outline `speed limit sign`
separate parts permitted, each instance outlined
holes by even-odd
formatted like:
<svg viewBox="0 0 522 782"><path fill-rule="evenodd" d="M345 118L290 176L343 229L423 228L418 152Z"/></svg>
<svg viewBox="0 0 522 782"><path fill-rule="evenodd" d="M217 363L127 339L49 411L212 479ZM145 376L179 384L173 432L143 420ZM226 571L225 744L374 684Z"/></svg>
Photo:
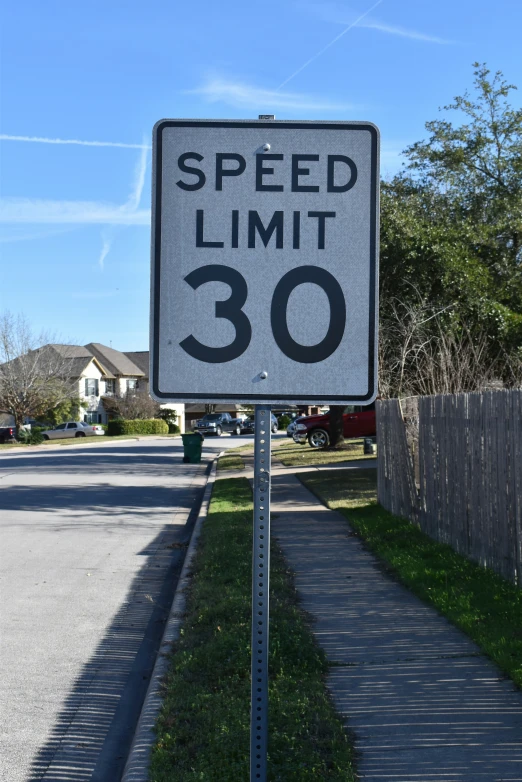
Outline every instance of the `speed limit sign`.
<svg viewBox="0 0 522 782"><path fill-rule="evenodd" d="M379 136L376 126L365 122L162 120L154 127L152 241L151 391L159 401L210 401L272 404L282 402L343 404L372 402L376 394L378 238Z"/></svg>

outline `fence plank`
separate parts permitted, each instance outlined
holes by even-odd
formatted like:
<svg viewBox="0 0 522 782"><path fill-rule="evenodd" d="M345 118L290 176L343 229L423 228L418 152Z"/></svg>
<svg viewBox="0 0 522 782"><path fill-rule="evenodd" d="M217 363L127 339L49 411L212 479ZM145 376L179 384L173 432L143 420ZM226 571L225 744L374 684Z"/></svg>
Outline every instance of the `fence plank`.
<svg viewBox="0 0 522 782"><path fill-rule="evenodd" d="M418 429L406 430L398 399L377 402L378 460L378 497L381 505L396 515L404 516L416 523L431 537L449 544L462 554L492 569L510 581L522 586L522 390L489 392L423 397L418 399L418 407L410 401L404 404L405 418L418 415ZM417 433L412 441L412 431Z"/></svg>

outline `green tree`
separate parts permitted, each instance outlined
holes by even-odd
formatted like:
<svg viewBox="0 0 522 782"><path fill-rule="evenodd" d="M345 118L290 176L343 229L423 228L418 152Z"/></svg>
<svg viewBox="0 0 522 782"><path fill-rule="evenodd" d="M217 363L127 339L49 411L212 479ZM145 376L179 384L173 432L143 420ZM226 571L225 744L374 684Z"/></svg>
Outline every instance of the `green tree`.
<svg viewBox="0 0 522 782"><path fill-rule="evenodd" d="M44 412L42 416L43 420L50 423L54 426L67 421L75 421L79 419L81 402L79 397L74 398L63 400L53 407L51 407Z"/></svg>
<svg viewBox="0 0 522 782"><path fill-rule="evenodd" d="M500 72L491 77L485 65L475 64L475 95L458 97L445 110L458 111L463 122L458 126L445 119L426 123L430 138L412 145L404 152L409 163L402 174L381 184L381 256L380 279L381 350L380 361L381 392L386 394L423 393L422 388L430 387L429 394L451 390L470 390L480 378L500 377L509 385L519 382L522 338L522 258L521 243L522 197L522 111L509 106L508 97L515 86L506 84ZM475 379L465 370L471 355L483 363L476 367ZM454 376L453 386L447 379Z"/></svg>
<svg viewBox="0 0 522 782"><path fill-rule="evenodd" d="M55 347L57 341L55 336L47 333L35 334L24 316L15 317L10 312L0 316L0 411L14 416L16 426L19 430L26 417L40 418L47 411L78 396L78 384L74 372L74 351L68 351L67 346L61 343L59 351Z"/></svg>
<svg viewBox="0 0 522 782"><path fill-rule="evenodd" d="M475 62L474 67L475 96L471 96L467 91L443 109L459 112L465 121L457 126L447 119L428 122L425 126L430 133L429 140L416 142L405 151L410 171L417 174L428 183L433 183L453 206L459 224L466 223L468 227L468 238L474 247L475 254L487 267L497 287L498 301L519 311L522 305L521 263L522 259L522 109L511 107L508 98L516 86L506 82L499 70L492 77L486 65Z"/></svg>

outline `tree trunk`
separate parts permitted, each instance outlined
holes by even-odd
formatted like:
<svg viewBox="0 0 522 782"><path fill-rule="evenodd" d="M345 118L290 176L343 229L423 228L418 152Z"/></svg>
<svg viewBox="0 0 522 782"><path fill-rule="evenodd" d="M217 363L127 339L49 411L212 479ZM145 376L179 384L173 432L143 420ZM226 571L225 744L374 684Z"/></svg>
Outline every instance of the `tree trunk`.
<svg viewBox="0 0 522 782"><path fill-rule="evenodd" d="M330 449L339 449L345 445L343 426L343 415L345 406L333 405L330 408Z"/></svg>

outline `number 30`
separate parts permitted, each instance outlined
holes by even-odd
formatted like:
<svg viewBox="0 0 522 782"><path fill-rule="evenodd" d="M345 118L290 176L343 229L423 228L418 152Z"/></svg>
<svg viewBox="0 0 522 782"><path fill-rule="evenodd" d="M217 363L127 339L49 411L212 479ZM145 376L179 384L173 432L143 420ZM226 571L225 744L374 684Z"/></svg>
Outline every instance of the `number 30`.
<svg viewBox="0 0 522 782"><path fill-rule="evenodd" d="M330 272L320 267L308 265L295 268L285 274L277 284L272 299L270 318L274 339L280 350L289 358L300 363L315 363L323 361L333 354L340 344L343 337L346 323L346 306L344 296L340 285ZM247 349L251 341L252 331L251 323L242 309L247 299L248 291L246 280L238 271L228 266L213 264L196 269L185 277L185 281L195 290L205 283L213 281L224 282L231 287L231 295L227 300L215 302L215 317L228 319L234 325L236 332L235 339L227 346L217 348L204 345L192 335L180 342L180 346L192 357L208 363L225 363L241 356ZM287 308L290 295L297 286L304 283L313 283L322 288L328 297L330 308L330 323L325 337L316 345L306 346L296 342L290 334L287 322Z"/></svg>

